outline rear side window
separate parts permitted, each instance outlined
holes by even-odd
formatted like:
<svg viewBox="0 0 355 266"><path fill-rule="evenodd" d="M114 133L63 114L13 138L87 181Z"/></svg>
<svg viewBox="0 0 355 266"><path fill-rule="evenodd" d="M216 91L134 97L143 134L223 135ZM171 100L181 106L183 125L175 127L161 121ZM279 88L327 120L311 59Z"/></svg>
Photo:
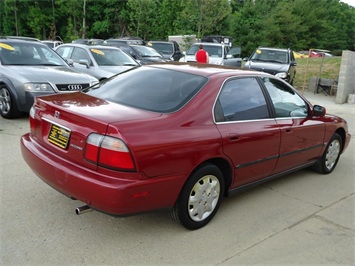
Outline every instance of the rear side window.
<svg viewBox="0 0 355 266"><path fill-rule="evenodd" d="M216 122L231 121L237 121L261 119L270 118L269 113L264 95L259 84L255 78L240 78L227 81L223 86L218 99L215 109L215 118Z"/></svg>
<svg viewBox="0 0 355 266"><path fill-rule="evenodd" d="M156 112L166 113L173 112L179 109L189 101L207 82L207 78L200 76L187 73L156 68L148 67L138 67L122 73L112 78L102 82L98 85L82 91L99 98L113 102Z"/></svg>

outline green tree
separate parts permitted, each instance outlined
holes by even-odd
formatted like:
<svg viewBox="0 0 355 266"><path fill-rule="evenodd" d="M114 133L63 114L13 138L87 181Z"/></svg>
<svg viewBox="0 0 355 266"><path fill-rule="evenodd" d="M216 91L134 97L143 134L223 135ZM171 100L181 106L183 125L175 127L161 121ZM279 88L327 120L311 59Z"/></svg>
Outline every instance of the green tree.
<svg viewBox="0 0 355 266"><path fill-rule="evenodd" d="M127 5L127 10L129 14L129 22L128 27L131 34L129 35L142 37L143 39L147 39L151 35L152 35L157 24L157 21L155 17L156 11L159 4L159 0L128 0Z"/></svg>

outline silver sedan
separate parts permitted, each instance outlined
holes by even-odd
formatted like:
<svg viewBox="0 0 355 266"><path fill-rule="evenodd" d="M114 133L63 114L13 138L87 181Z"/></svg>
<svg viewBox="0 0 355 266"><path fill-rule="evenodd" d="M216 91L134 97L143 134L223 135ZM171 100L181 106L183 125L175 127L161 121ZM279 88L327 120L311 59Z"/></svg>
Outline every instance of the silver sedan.
<svg viewBox="0 0 355 266"><path fill-rule="evenodd" d="M130 56L125 53L120 49L116 47L102 46L94 45L96 46L91 46L83 44L76 44L73 43L69 44L65 44L55 47L54 50L71 64L79 71L93 76L100 80L102 80L132 68L133 67L139 66L139 63Z"/></svg>
<svg viewBox="0 0 355 266"><path fill-rule="evenodd" d="M5 118L9 119L19 117L25 113L29 113L35 97L40 96L57 93L64 93L79 90L90 86L98 82L96 78L78 71L68 65L61 57L45 44L34 39L6 37L0 37L0 115Z"/></svg>

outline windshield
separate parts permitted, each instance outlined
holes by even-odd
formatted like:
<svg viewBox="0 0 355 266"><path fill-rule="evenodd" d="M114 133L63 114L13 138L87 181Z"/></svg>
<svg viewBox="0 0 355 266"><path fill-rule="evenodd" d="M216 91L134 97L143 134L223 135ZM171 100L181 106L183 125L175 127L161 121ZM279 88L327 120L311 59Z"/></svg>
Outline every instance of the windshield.
<svg viewBox="0 0 355 266"><path fill-rule="evenodd" d="M209 57L216 57L221 58L222 56L222 46L212 45L205 45L204 43L203 48L203 49L207 51L209 55ZM195 44L188 50L187 55L195 55L196 53L199 49L198 44Z"/></svg>
<svg viewBox="0 0 355 266"><path fill-rule="evenodd" d="M156 50L164 54L172 54L173 52L173 44L169 43L148 43L148 45L153 47Z"/></svg>
<svg viewBox="0 0 355 266"><path fill-rule="evenodd" d="M264 49L256 49L256 50L253 55L252 54L251 60L258 61L272 62L276 63L285 64L289 62L288 55L289 54L285 51L280 51Z"/></svg>
<svg viewBox="0 0 355 266"><path fill-rule="evenodd" d="M136 45L138 46L130 46L142 57L161 57L163 56L154 49L146 46L140 46Z"/></svg>
<svg viewBox="0 0 355 266"><path fill-rule="evenodd" d="M7 41L5 42L0 42L0 57L2 65L38 65L61 66L67 66L66 62L55 52L45 44L40 44L29 42L15 42Z"/></svg>
<svg viewBox="0 0 355 266"><path fill-rule="evenodd" d="M39 65L62 66L67 66L66 62L55 52L45 44L41 44L30 42L18 42L4 41L0 43L0 57L2 65Z"/></svg>
<svg viewBox="0 0 355 266"><path fill-rule="evenodd" d="M200 76L187 73L157 68L147 67L139 67L124 72L104 81L97 85L84 90L83 92L93 96L113 102L147 110L156 112L167 113L175 111L179 109L189 101L207 82L207 78Z"/></svg>
<svg viewBox="0 0 355 266"><path fill-rule="evenodd" d="M90 48L90 52L96 61L98 65L103 66L119 66L126 65L135 66L139 64L128 55L122 51L118 49L96 48Z"/></svg>

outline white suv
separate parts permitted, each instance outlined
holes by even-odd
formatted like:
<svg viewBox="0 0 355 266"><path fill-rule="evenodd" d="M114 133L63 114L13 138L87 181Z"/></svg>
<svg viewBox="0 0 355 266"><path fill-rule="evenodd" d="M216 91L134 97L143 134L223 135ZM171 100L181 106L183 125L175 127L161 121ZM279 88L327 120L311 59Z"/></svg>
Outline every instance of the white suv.
<svg viewBox="0 0 355 266"><path fill-rule="evenodd" d="M203 43L194 43L186 53L179 61L182 62L194 62L196 63L195 55L196 53L199 49L199 45L202 44L205 50L208 52L209 56L209 62L210 64L221 65L227 65L231 66L240 67L242 62L241 58L234 58L231 52L231 49L229 45L221 43L213 43L205 42Z"/></svg>

